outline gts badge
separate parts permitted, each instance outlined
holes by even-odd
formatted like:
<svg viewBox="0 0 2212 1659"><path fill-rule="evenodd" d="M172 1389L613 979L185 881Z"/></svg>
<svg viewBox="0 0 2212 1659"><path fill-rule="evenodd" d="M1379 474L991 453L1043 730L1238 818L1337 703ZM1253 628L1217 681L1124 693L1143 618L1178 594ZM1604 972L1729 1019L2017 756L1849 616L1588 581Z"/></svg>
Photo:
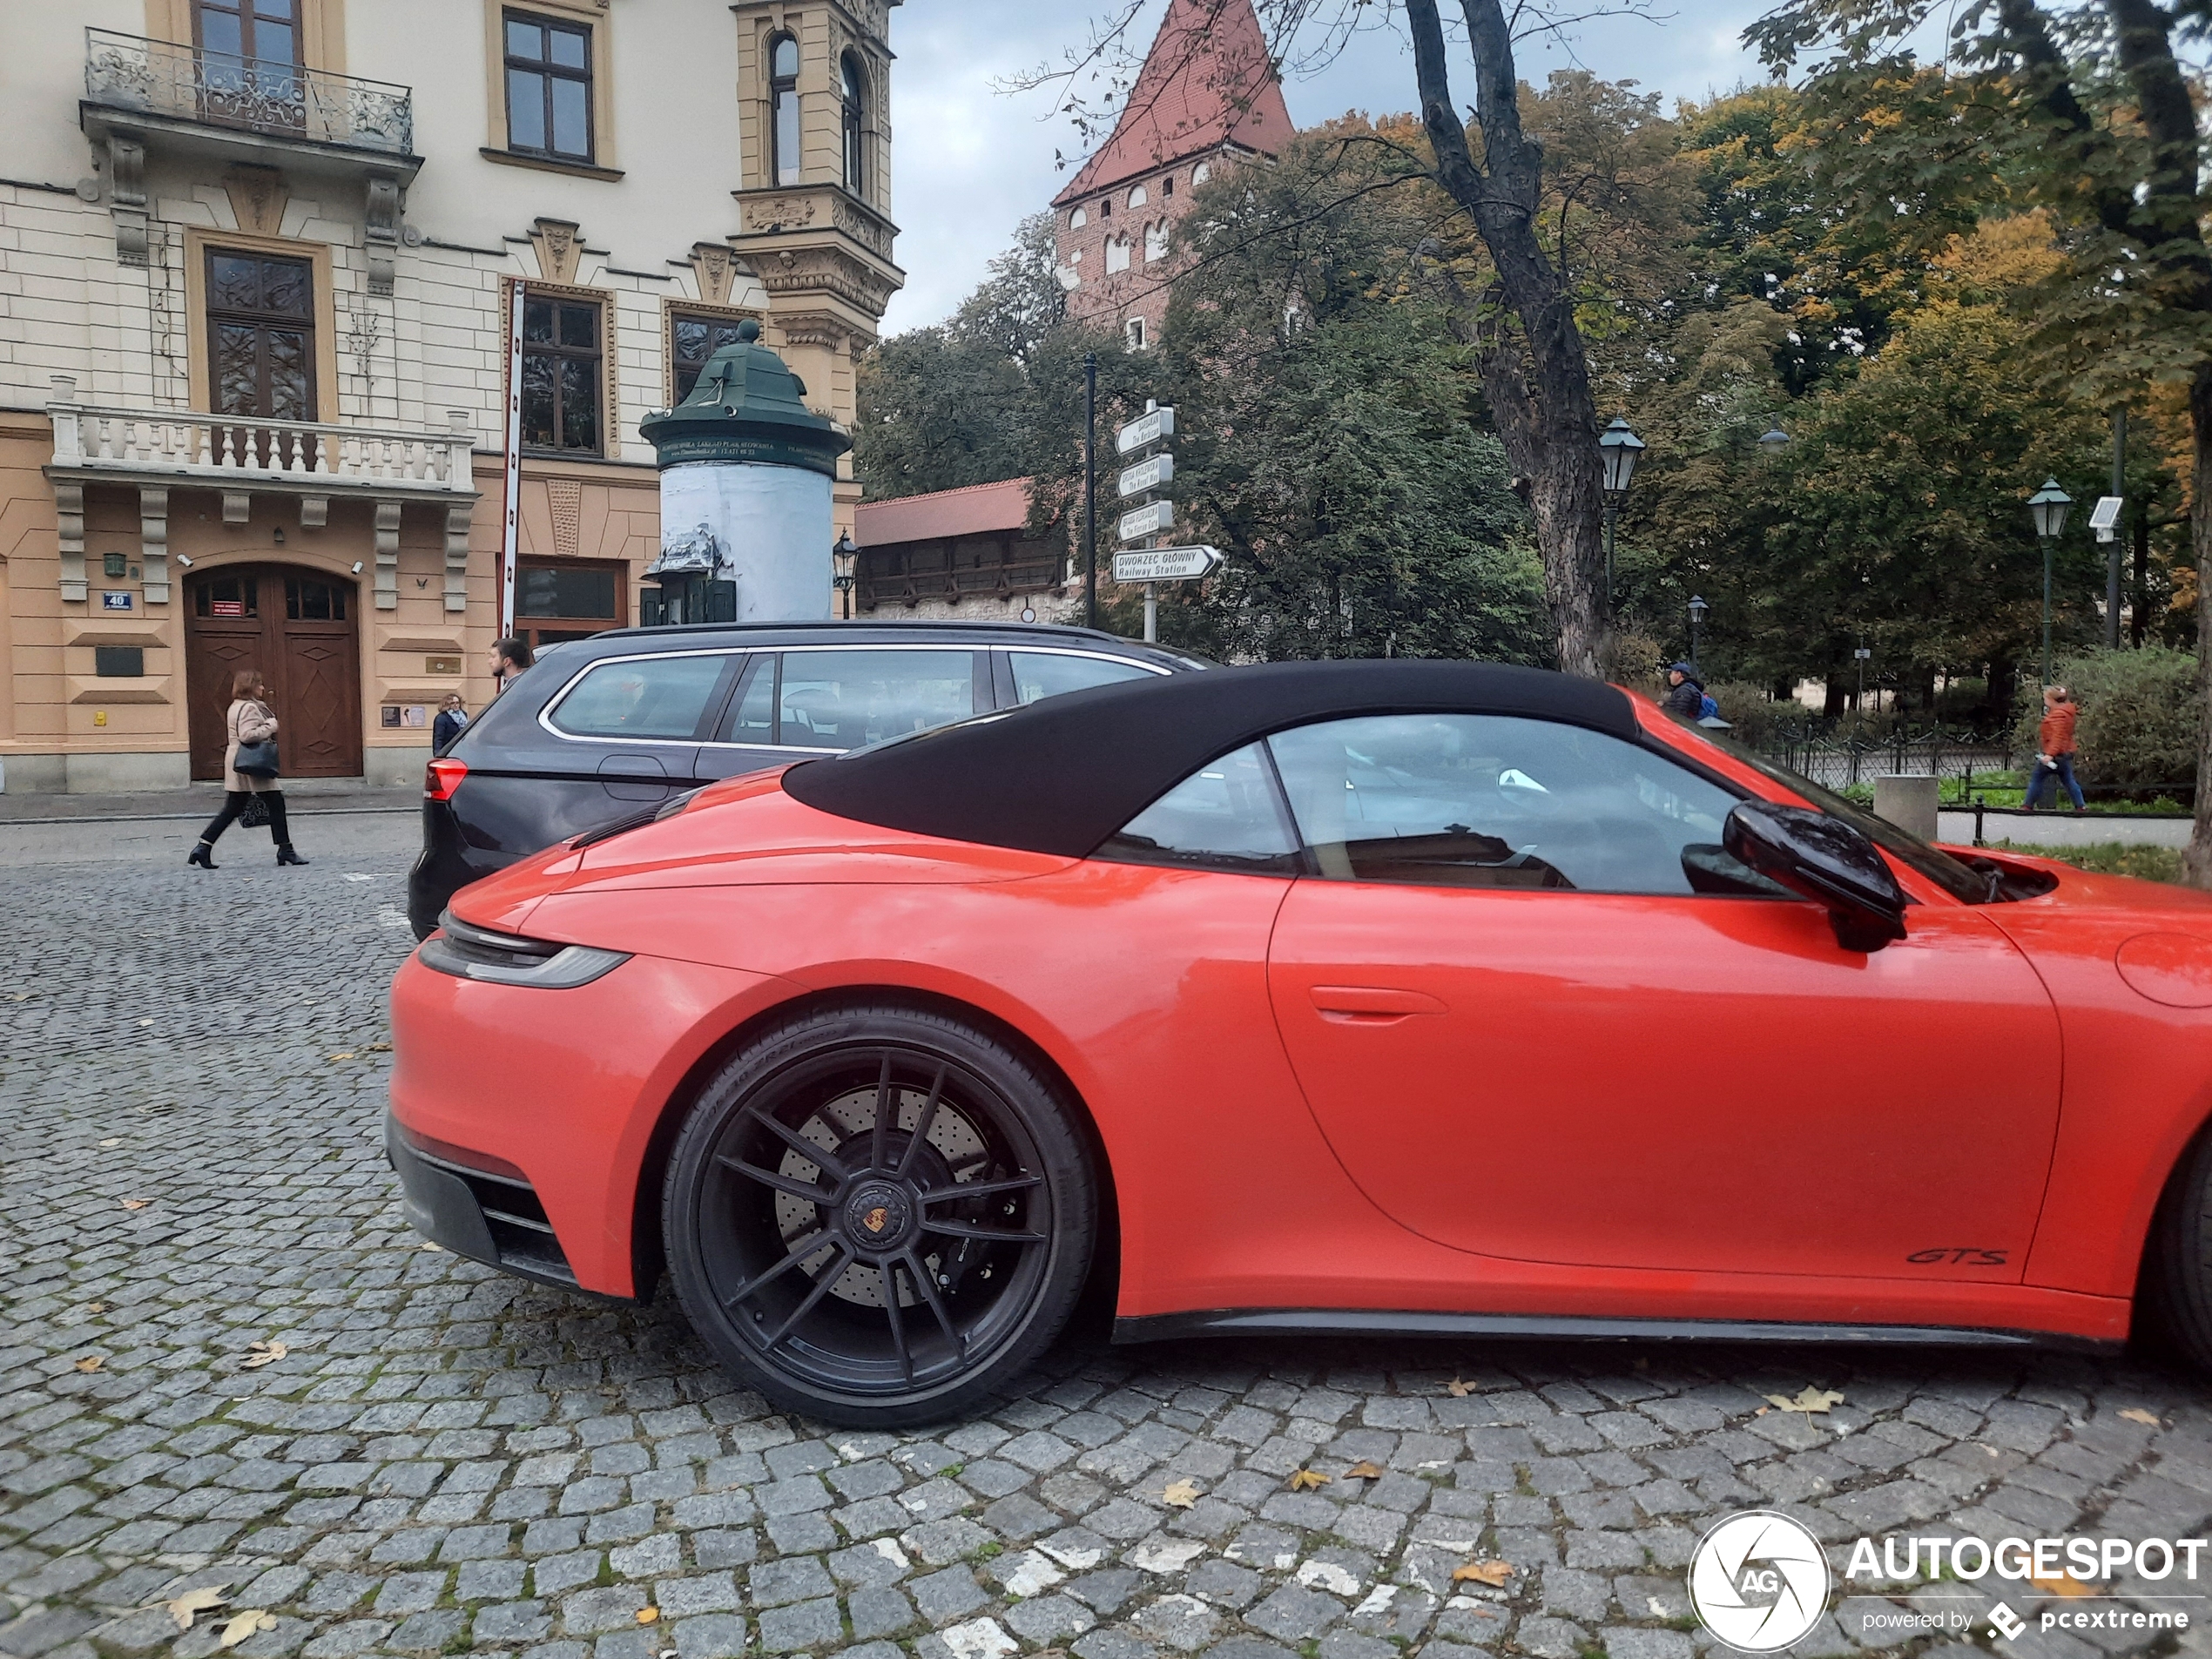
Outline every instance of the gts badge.
<svg viewBox="0 0 2212 1659"><path fill-rule="evenodd" d="M2006 1264L2008 1252L2004 1249L1992 1249L1972 1247L1933 1247L1915 1251L1906 1257L1906 1262L1915 1264L1941 1264L1978 1267L2000 1267Z"/></svg>

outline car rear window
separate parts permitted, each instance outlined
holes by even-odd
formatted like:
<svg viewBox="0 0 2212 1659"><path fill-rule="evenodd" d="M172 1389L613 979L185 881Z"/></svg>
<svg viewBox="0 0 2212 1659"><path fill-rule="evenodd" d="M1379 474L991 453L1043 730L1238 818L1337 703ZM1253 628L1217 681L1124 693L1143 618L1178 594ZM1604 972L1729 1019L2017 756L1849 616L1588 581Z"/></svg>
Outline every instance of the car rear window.
<svg viewBox="0 0 2212 1659"><path fill-rule="evenodd" d="M957 650L865 649L847 651L792 651L783 656L777 740L783 745L845 751L963 718L974 712L974 652Z"/></svg>
<svg viewBox="0 0 2212 1659"><path fill-rule="evenodd" d="M709 708L731 657L716 653L645 658L617 658L595 664L560 698L547 717L555 729L574 737L679 741L691 738Z"/></svg>
<svg viewBox="0 0 2212 1659"><path fill-rule="evenodd" d="M1151 671L1125 660L1070 653L1016 651L1008 654L1019 703L1028 705L1049 697L1146 677Z"/></svg>

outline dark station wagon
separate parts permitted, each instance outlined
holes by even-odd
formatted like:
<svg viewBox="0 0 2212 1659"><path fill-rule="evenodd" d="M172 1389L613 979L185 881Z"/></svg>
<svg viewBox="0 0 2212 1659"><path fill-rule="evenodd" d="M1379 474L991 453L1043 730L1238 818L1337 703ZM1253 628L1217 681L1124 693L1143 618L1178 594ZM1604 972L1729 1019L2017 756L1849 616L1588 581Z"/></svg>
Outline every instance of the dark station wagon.
<svg viewBox="0 0 2212 1659"><path fill-rule="evenodd" d="M455 890L539 849L645 815L690 790L721 779L854 748L949 721L1116 681L1210 667L1203 659L1099 632L1048 624L853 622L817 624L706 624L618 630L549 646L428 770L422 853L410 873L408 914L418 938L429 934Z"/></svg>

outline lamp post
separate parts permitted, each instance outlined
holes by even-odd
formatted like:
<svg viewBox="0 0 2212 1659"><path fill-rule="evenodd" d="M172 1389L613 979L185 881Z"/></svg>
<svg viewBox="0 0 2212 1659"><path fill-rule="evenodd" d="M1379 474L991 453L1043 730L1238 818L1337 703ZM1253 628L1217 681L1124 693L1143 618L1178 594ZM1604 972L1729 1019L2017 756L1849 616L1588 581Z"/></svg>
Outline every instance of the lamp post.
<svg viewBox="0 0 2212 1659"><path fill-rule="evenodd" d="M1710 610L1709 604L1699 596L1693 595L1687 604L1689 623L1689 663L1694 672L1698 670L1699 638L1700 625Z"/></svg>
<svg viewBox="0 0 2212 1659"><path fill-rule="evenodd" d="M2051 682L2051 653L2053 565L2055 542L2064 529L2072 499L2053 477L2029 499L2028 504L2043 552L2043 578L2041 632L2041 684L2047 687Z"/></svg>
<svg viewBox="0 0 2212 1659"><path fill-rule="evenodd" d="M1770 417L1770 428L1756 441L1762 452L1770 456L1778 455L1788 447L1791 442L1790 435L1780 427L1778 417Z"/></svg>
<svg viewBox="0 0 2212 1659"><path fill-rule="evenodd" d="M843 618L850 620L853 613L853 594L857 583L857 557L859 550L847 534L841 534L832 550L833 583L841 597Z"/></svg>
<svg viewBox="0 0 2212 1659"><path fill-rule="evenodd" d="M1607 604L1609 611L1613 602L1615 578L1615 554L1619 510L1629 486L1639 456L1647 445L1636 435L1623 417L1616 416L1598 437L1602 477L1606 574L1605 582Z"/></svg>
<svg viewBox="0 0 2212 1659"><path fill-rule="evenodd" d="M1086 352L1083 358L1085 439L1084 447L1084 556L1085 627L1095 630L1098 627L1096 515L1096 353Z"/></svg>

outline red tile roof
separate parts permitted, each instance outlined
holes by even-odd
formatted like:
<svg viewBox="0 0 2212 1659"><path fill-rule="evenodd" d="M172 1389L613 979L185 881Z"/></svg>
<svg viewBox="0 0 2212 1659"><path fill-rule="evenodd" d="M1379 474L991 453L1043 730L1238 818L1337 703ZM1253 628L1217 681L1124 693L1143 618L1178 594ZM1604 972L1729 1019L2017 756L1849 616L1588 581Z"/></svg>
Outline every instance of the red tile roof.
<svg viewBox="0 0 2212 1659"><path fill-rule="evenodd" d="M1020 530L1027 523L1029 509L1028 478L1017 478L938 492L860 503L855 508L855 542L862 548Z"/></svg>
<svg viewBox="0 0 2212 1659"><path fill-rule="evenodd" d="M1173 0L1112 134L1054 200L1056 206L1227 142L1271 155L1292 136L1293 129L1260 24L1250 0Z"/></svg>

